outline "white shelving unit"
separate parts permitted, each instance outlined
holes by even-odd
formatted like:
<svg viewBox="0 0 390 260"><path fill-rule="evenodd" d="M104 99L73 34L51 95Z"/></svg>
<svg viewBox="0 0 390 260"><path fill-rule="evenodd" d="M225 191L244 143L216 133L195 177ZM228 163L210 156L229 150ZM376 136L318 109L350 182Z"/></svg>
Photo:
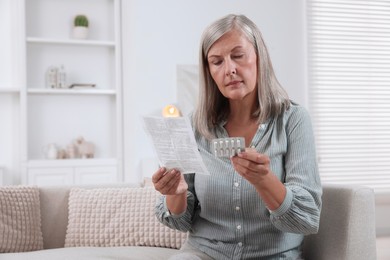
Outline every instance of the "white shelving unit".
<svg viewBox="0 0 390 260"><path fill-rule="evenodd" d="M28 164L28 183L37 185L64 184L100 184L117 182L117 159L75 160L68 159L70 160L31 160Z"/></svg>
<svg viewBox="0 0 390 260"><path fill-rule="evenodd" d="M11 112L5 115L0 114L0 118L18 117L15 129L9 128L8 133L14 132L12 139L17 140L19 150L14 153L13 164L20 164L20 176L13 178L15 183L44 185L73 184L91 184L123 181L122 81L120 0L0 0L0 4L4 11L0 11L1 21L5 23L4 27L0 27L0 32L11 34L11 40L6 45L5 55L12 51L5 63L0 60L0 66L10 76L0 77L0 99L11 99L13 103L8 108ZM80 136L95 145L95 157L90 159L61 159L51 160L45 159L44 151L46 146L53 143L63 149ZM67 77L67 85L76 84L95 84L94 88L68 88L54 89L46 87L45 74L50 66L60 67L64 65ZM73 39L71 35L73 20L76 14L85 14L89 20L89 38L84 40ZM0 155L5 152L1 150L3 142L0 137ZM11 147L15 142L8 141L7 147ZM11 67L6 62L12 62Z"/></svg>
<svg viewBox="0 0 390 260"><path fill-rule="evenodd" d="M29 89L27 94L37 94L58 95L115 95L117 94L115 90L107 89Z"/></svg>
<svg viewBox="0 0 390 260"><path fill-rule="evenodd" d="M16 88L8 87L10 88L4 87L3 86L0 90L0 93L3 94L19 94L20 90Z"/></svg>
<svg viewBox="0 0 390 260"><path fill-rule="evenodd" d="M29 43L44 44L73 45L79 45L84 46L82 45L89 46L95 46L110 47L115 48L115 42L111 41L81 40L72 40L74 39L61 40L50 38L43 38L29 37L25 40Z"/></svg>

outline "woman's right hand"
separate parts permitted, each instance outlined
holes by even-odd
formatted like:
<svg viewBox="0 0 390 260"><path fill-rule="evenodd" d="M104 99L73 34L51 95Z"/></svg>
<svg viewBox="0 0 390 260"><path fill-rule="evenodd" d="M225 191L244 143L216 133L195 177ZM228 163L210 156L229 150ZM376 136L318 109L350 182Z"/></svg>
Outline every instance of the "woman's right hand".
<svg viewBox="0 0 390 260"><path fill-rule="evenodd" d="M184 178L184 175L180 173L180 171L173 169L167 171L165 167L162 167L153 174L152 179L153 184L156 190L160 192L161 194L166 195L178 195L182 194L186 192L188 188L188 184L186 182Z"/></svg>

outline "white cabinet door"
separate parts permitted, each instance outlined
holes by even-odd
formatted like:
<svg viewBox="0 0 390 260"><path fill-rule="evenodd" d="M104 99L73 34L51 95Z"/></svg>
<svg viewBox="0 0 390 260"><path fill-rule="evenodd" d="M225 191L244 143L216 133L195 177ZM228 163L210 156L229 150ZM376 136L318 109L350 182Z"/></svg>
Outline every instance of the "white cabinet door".
<svg viewBox="0 0 390 260"><path fill-rule="evenodd" d="M65 168L39 168L29 169L28 172L28 184L41 186L58 185L68 185L72 184L74 179L73 175L74 171L73 168L67 167L63 167Z"/></svg>
<svg viewBox="0 0 390 260"><path fill-rule="evenodd" d="M117 179L117 168L114 166L102 166L100 167L79 167L75 168L74 176L75 180L75 184L100 184L115 183Z"/></svg>

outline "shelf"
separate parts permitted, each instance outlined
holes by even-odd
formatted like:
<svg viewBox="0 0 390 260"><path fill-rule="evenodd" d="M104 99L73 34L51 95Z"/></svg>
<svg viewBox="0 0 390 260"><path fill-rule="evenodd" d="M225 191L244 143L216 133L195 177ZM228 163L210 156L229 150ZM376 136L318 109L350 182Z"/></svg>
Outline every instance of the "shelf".
<svg viewBox="0 0 390 260"><path fill-rule="evenodd" d="M36 88L38 89L28 89L27 93L31 94L35 94L54 95L116 95L116 91L111 89L40 89Z"/></svg>
<svg viewBox="0 0 390 260"><path fill-rule="evenodd" d="M0 93L9 94L17 94L21 91L19 89L15 88L0 88Z"/></svg>
<svg viewBox="0 0 390 260"><path fill-rule="evenodd" d="M0 89L0 93L16 93L3 98L7 103L19 103L19 110L10 111L21 117L20 124L21 160L21 183L30 184L51 184L66 181L70 184L86 184L109 180L117 181L122 179L122 109L122 76L120 10L121 0L100 0L96 1L84 0L60 0L56 1L46 0L16 0L22 7L14 10L13 21L18 22L19 32L12 35L20 44L10 49L21 55L14 67L21 70L3 79L5 83L10 82L16 84L2 84L2 87L19 87L19 90ZM84 136L96 146L95 159L60 159L54 160L46 159L42 150L49 144L55 142L62 150L77 136ZM86 14L90 19L92 26L87 39L77 39L72 37L73 17L80 12ZM47 73L51 66L59 68L64 65L67 85L63 88L49 88L47 84ZM80 83L78 87L69 88L72 83ZM94 84L93 88L82 84Z"/></svg>
<svg viewBox="0 0 390 260"><path fill-rule="evenodd" d="M27 37L27 42L29 43L42 44L51 44L72 45L77 45L94 46L111 47L115 48L115 42L111 41L106 41L86 40L61 39L45 38L31 37Z"/></svg>
<svg viewBox="0 0 390 260"><path fill-rule="evenodd" d="M27 166L33 168L50 167L73 167L94 166L116 166L118 161L114 158L109 158L103 159L93 158L91 159L68 159L46 160L43 159L39 160L29 160L27 164L29 165Z"/></svg>

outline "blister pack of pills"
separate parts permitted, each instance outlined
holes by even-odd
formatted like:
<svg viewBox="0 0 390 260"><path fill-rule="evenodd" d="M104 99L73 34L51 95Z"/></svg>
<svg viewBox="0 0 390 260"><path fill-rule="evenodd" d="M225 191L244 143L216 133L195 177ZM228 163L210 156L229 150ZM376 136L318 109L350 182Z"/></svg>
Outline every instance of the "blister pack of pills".
<svg viewBox="0 0 390 260"><path fill-rule="evenodd" d="M229 138L223 138L213 139L212 142L212 149L214 153L215 156L220 157L232 157L245 150L245 139L242 137L233 137Z"/></svg>

